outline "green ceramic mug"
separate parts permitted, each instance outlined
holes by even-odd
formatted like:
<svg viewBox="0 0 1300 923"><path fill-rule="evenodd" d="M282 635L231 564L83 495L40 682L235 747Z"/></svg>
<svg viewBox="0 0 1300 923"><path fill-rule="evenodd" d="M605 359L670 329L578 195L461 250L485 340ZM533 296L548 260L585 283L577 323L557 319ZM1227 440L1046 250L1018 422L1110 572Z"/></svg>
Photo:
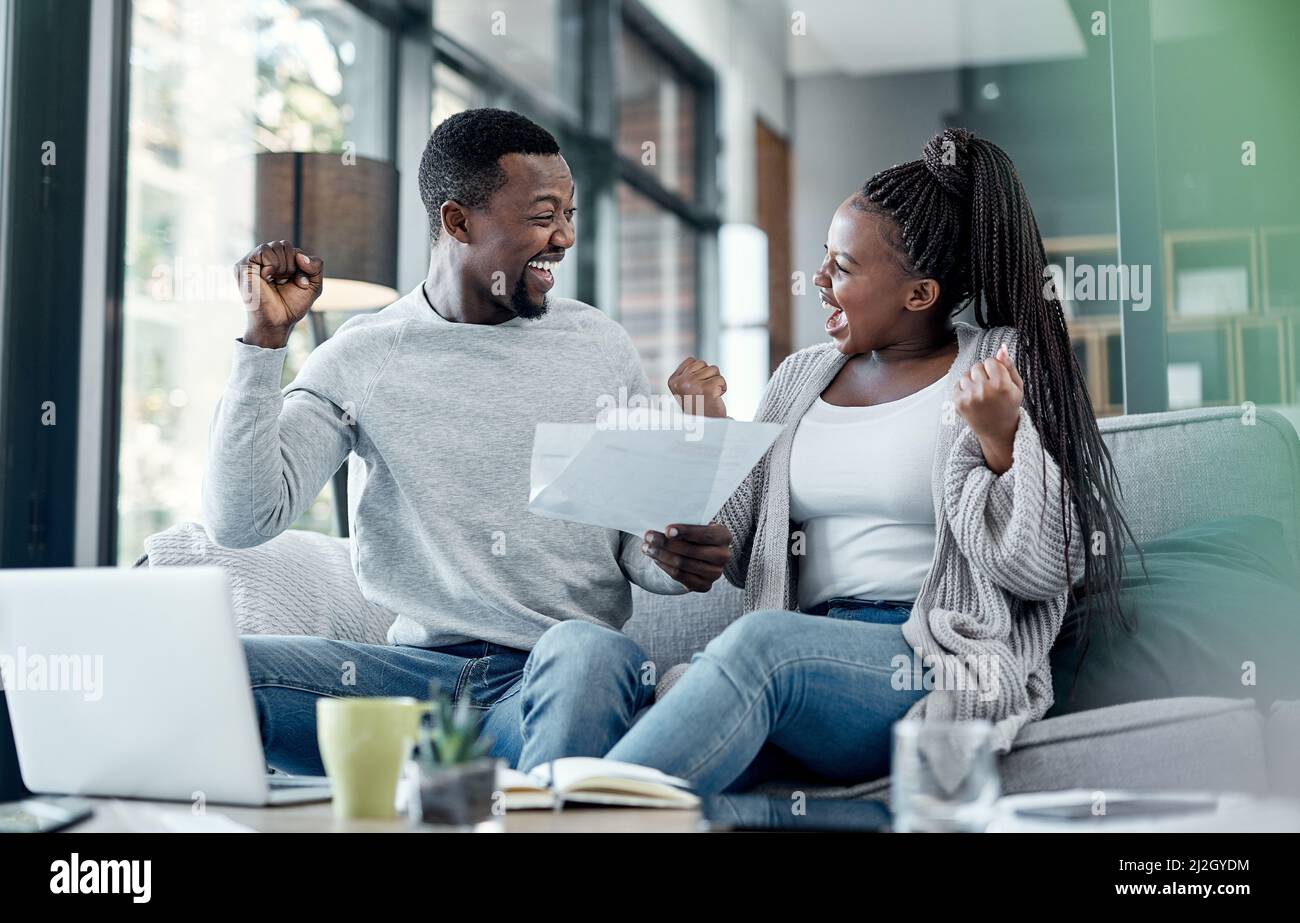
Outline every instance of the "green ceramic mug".
<svg viewBox="0 0 1300 923"><path fill-rule="evenodd" d="M323 697L317 700L317 737L322 760L331 783L335 816L341 819L370 818L390 819L395 817L396 788L403 763L415 742L422 715L429 710L431 704L409 697Z"/></svg>

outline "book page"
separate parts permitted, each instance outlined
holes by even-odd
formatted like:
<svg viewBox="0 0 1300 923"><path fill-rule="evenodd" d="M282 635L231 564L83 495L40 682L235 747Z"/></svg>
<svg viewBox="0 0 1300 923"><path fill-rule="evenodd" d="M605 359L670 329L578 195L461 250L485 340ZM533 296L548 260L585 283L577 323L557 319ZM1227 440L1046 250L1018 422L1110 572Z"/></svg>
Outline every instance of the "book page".
<svg viewBox="0 0 1300 923"><path fill-rule="evenodd" d="M612 786L618 784L619 780L634 780L641 783L658 784L689 791L690 785L685 780L668 775L656 769L624 762L588 757L568 757L539 765L529 774L544 787L550 780L551 767L554 767L556 789L563 792L589 779L599 779ZM636 790L640 786L628 786L629 790Z"/></svg>

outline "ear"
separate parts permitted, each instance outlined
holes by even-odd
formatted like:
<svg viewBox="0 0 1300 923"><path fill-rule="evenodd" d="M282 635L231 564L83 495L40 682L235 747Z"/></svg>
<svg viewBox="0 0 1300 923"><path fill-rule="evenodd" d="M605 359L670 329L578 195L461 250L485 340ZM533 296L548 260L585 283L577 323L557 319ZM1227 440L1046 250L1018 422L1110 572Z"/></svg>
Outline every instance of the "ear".
<svg viewBox="0 0 1300 923"><path fill-rule="evenodd" d="M912 281L908 289L904 306L908 311L921 311L928 310L937 302L940 292L940 287L937 280L927 278Z"/></svg>
<svg viewBox="0 0 1300 923"><path fill-rule="evenodd" d="M469 243L468 222L468 215L465 208L453 200L448 200L441 205L440 214L444 234L449 236L462 243Z"/></svg>

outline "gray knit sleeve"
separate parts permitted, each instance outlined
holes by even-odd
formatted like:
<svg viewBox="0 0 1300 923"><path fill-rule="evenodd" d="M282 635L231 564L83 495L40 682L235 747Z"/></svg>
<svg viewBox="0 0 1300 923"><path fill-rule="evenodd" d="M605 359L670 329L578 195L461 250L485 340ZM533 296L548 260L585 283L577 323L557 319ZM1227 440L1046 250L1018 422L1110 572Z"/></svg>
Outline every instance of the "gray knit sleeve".
<svg viewBox="0 0 1300 923"><path fill-rule="evenodd" d="M726 526L732 534L731 557L723 571L725 578L734 586L743 590L752 550L759 492L755 484L761 472L765 474L766 464L761 463L750 473L724 505L713 521Z"/></svg>
<svg viewBox="0 0 1300 923"><path fill-rule="evenodd" d="M769 449L715 516L713 521L726 526L732 534L731 559L724 568L724 577L740 590L745 587L759 514L760 502L765 491L771 450ZM790 402L788 392L795 377L792 373L793 360L802 354L797 353L784 359L767 383L754 416L755 422L772 422L785 423L784 417Z"/></svg>
<svg viewBox="0 0 1300 923"><path fill-rule="evenodd" d="M1058 464L1045 449L1029 415L1022 406L1013 446L1012 468L999 476L987 467L976 433L964 424L948 459L944 479L944 513L957 545L969 564L1012 595L1027 600L1048 600L1063 595L1084 574L1084 547L1076 505L1071 501L1064 516L1059 498L1063 479ZM1069 545L1069 574L1066 569L1066 541Z"/></svg>

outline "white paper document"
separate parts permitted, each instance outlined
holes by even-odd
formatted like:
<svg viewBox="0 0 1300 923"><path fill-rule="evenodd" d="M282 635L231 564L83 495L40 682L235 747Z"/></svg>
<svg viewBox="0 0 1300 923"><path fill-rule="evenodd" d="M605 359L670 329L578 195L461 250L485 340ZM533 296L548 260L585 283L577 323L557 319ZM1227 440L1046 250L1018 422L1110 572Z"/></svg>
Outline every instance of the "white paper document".
<svg viewBox="0 0 1300 923"><path fill-rule="evenodd" d="M532 456L529 510L541 516L612 528L639 535L651 529L660 531L669 524L708 524L784 428L780 424L747 422L650 411L622 411L594 424L537 424Z"/></svg>

